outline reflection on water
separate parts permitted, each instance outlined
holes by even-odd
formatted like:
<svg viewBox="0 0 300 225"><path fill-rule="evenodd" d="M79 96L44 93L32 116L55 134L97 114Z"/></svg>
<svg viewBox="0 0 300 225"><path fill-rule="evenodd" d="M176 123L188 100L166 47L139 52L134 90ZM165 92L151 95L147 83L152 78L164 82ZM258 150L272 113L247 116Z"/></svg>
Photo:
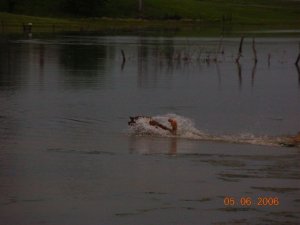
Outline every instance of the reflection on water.
<svg viewBox="0 0 300 225"><path fill-rule="evenodd" d="M82 37L77 40L67 37L66 39L48 40L32 40L3 44L1 54L1 79L7 78L12 79L19 73L10 71L19 69L25 72L39 67L40 71L39 74L43 73L44 69L52 70L63 70L65 76L72 76L74 81L73 85L90 84L99 84L99 78L102 79L106 73L107 68L117 64L121 66L121 72L126 73L126 66L130 72L136 62L138 83L141 87L154 86L163 79L160 78L165 74L166 76L178 73L205 73L210 72L207 67L214 63L217 67L219 78L221 74L234 73L230 67L234 67L234 60L238 46L238 39L201 39L143 38L135 38L126 37L118 39L112 37L96 38L91 37L85 38ZM270 55L275 64L274 67L278 67L278 63L282 64L287 66L293 62L295 55L295 51L291 48L297 41L292 39L283 40L279 40L274 48L275 42L263 39L258 41L257 45L258 53L258 64L254 63L252 69L252 77L251 84L254 85L256 71L258 66L262 69L265 66L270 64ZM241 87L244 73L242 70L243 66L251 65L252 54L251 49L251 42L246 40L244 44L244 52L239 63L236 63L239 88ZM124 50L127 60L125 64L121 59L121 50ZM44 68L45 61L51 64L51 68ZM28 68L20 68L21 65ZM298 68L296 67L296 72L298 75ZM11 77L6 75L12 73ZM84 82L79 82L84 78ZM270 68L274 70L277 68ZM4 81L0 83L3 85Z"/></svg>
<svg viewBox="0 0 300 225"><path fill-rule="evenodd" d="M257 64L257 62L255 62L253 66L251 78L251 86L254 87L255 76Z"/></svg>
<svg viewBox="0 0 300 225"><path fill-rule="evenodd" d="M16 46L10 43L6 43L1 45L0 58L0 86L3 88L13 87L23 82L22 81L21 72L27 69L28 64L23 61L28 57L28 46L24 46L24 47L20 49Z"/></svg>
<svg viewBox="0 0 300 225"><path fill-rule="evenodd" d="M5 224L146 224L210 224L299 224L299 153L297 148L252 145L248 139L262 137L258 141L265 141L269 138L299 132L300 103L299 98L300 73L298 67L293 65L298 52L298 38L257 38L256 45L258 62L254 63L250 39L245 38L242 56L239 63L235 62L240 38L201 38L135 37L58 36L54 38L23 40L11 40L0 44L0 221ZM164 115L170 113L193 119L196 129L216 139L197 139L128 135L127 122L129 115ZM282 204L277 207L225 207L223 201L225 196L241 197L246 196L254 197L261 196L278 196ZM125 52L126 60L124 64L121 50ZM225 138L227 142L221 142L216 137ZM248 141L242 144L236 140Z"/></svg>
<svg viewBox="0 0 300 225"><path fill-rule="evenodd" d="M96 84L98 79L104 79L103 74L104 66L104 62L106 58L106 50L104 46L93 46L71 45L63 45L59 51L59 56L60 62L65 72L64 73L67 79L72 76L71 80L77 81L72 84L81 86L82 85L90 85L92 86ZM68 79L65 84L69 84Z"/></svg>
<svg viewBox="0 0 300 225"><path fill-rule="evenodd" d="M130 136L129 148L131 153L146 154L146 155L157 154L177 155L177 147L179 140L175 138L171 138L166 140L158 140L152 137L132 136ZM155 141L152 140L154 139Z"/></svg>

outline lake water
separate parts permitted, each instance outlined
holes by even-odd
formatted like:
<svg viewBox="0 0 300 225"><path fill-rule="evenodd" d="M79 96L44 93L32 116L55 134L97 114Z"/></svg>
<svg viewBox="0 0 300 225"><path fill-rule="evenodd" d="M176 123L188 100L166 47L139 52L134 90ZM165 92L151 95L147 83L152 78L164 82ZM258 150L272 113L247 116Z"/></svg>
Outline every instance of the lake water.
<svg viewBox="0 0 300 225"><path fill-rule="evenodd" d="M236 63L240 39L119 36L59 36L49 38L1 40L0 45L0 224L10 225L55 224L117 224L144 225L161 224L167 225L230 224L300 224L300 149L283 147L277 143L286 135L295 135L300 129L300 69L294 65L299 51L299 38L255 38L258 63L254 64L251 38L245 38L240 61ZM152 116L163 123L170 117L178 119L178 137L173 137L165 132L149 130L144 123L142 129L129 129L127 123L131 115ZM279 200L279 205L258 206L259 197ZM236 205L224 206L224 197L234 197ZM241 197L249 197L253 200L250 206L241 206ZM122 57L121 50L125 52L126 62Z"/></svg>

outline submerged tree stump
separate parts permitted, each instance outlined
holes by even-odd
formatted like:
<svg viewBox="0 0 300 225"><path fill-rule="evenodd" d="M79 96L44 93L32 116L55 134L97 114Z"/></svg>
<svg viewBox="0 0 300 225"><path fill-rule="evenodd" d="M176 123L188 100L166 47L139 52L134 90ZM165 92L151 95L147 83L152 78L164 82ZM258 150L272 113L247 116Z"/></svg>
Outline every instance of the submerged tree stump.
<svg viewBox="0 0 300 225"><path fill-rule="evenodd" d="M236 63L239 63L240 58L242 55L242 48L244 37L242 36L240 41L238 54L236 59Z"/></svg>

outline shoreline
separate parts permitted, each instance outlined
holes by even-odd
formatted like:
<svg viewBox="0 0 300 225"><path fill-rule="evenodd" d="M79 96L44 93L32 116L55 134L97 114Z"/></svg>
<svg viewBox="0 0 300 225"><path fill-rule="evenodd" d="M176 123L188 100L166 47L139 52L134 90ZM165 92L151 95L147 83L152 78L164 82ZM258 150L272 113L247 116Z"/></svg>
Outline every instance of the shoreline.
<svg viewBox="0 0 300 225"><path fill-rule="evenodd" d="M202 20L183 19L179 20L156 20L138 19L130 18L126 19L114 18L87 18L83 19L67 18L53 18L29 16L5 13L0 13L0 35L6 35L26 33L25 27L30 23L32 24L31 33L47 34L67 33L72 32L85 34L96 33L107 33L111 34L116 33L151 33L164 34L168 33L180 36L223 36L238 36L246 34L252 36L257 34L264 35L269 35L264 30L273 30L279 35L283 33L291 35L295 35L299 36L300 32L300 22L296 22L294 21L281 23L273 22L259 23L241 22L223 22L219 20L210 21ZM284 32L276 32L279 30Z"/></svg>

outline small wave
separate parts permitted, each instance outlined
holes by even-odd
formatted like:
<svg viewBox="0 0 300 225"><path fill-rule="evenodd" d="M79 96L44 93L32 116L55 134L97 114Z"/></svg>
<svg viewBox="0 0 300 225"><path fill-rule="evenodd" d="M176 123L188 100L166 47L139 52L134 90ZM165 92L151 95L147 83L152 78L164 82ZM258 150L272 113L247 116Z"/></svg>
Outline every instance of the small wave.
<svg viewBox="0 0 300 225"><path fill-rule="evenodd" d="M176 136L172 135L169 131L154 127L149 124L150 118L148 117L142 117L137 120L135 125L129 127L129 134L140 136L147 136L168 137L207 141L213 141L234 143L245 144L249 144L269 146L280 146L284 145L289 146L289 141L288 137L254 136L256 135L245 133L247 134L227 135L215 135L209 134L196 128L194 123L191 119L175 114L166 114L150 117L165 126L170 127L170 126L167 120L171 118L177 121L178 128Z"/></svg>

